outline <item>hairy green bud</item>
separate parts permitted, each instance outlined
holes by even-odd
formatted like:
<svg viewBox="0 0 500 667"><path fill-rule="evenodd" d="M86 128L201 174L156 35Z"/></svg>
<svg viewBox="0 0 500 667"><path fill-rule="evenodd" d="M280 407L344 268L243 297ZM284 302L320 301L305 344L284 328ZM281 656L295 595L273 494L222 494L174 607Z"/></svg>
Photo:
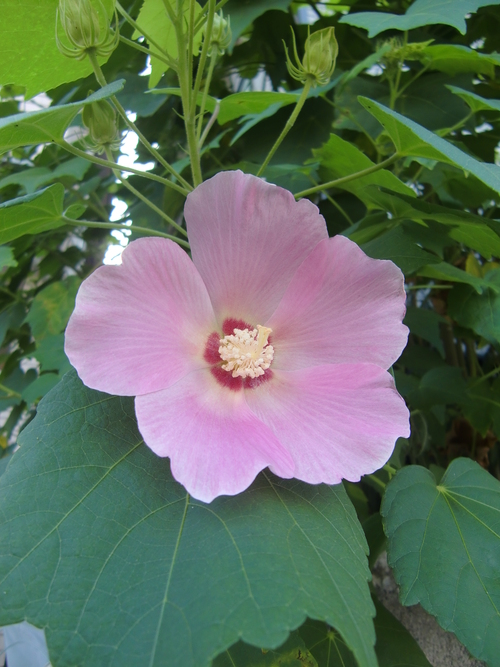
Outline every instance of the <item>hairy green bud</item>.
<svg viewBox="0 0 500 667"><path fill-rule="evenodd" d="M101 0L59 0L59 8L56 14L56 41L58 48L63 55L81 60L92 50L97 56L108 57L117 46L119 38L118 28L112 31L106 10ZM59 22L62 27L70 46L62 42L59 36ZM115 8L115 20L117 17Z"/></svg>
<svg viewBox="0 0 500 667"><path fill-rule="evenodd" d="M82 112L82 119L85 126L89 131L90 138L93 148L100 152L109 147L112 151L119 146L120 142L115 109L105 100L101 100L85 106Z"/></svg>
<svg viewBox="0 0 500 667"><path fill-rule="evenodd" d="M294 55L296 64L292 63L285 44L287 64L288 71L293 78L304 84L308 81L312 81L314 85L324 85L329 82L334 71L338 50L338 46L333 27L329 27L315 32L309 35L305 43L305 52L302 61L300 61L297 51L295 35L292 29Z"/></svg>
<svg viewBox="0 0 500 667"><path fill-rule="evenodd" d="M232 36L230 26L230 18L224 18L222 12L214 15L213 20L212 31L209 40L210 40L209 53L211 56L214 51L219 55L223 55L225 51L231 43ZM205 34L205 39L207 38Z"/></svg>

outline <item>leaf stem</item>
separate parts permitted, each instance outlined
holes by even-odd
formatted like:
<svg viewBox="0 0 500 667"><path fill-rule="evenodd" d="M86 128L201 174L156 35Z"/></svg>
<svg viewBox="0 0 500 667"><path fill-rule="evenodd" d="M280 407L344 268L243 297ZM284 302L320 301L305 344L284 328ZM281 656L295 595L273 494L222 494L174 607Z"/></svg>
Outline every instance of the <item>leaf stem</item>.
<svg viewBox="0 0 500 667"><path fill-rule="evenodd" d="M324 190L339 186L351 181L371 174L387 167L394 163L400 157L399 153L396 153L385 160L366 169L334 180L305 190L295 194L296 199Z"/></svg>
<svg viewBox="0 0 500 667"><path fill-rule="evenodd" d="M175 61L169 57L167 52L153 39L148 35L126 11L120 4L117 0L116 3L116 7L118 11L132 27L140 33L146 40L150 45L155 47L162 55L163 53L163 58L167 59L168 63L171 68L175 69L176 65ZM152 53L150 49L148 50L146 50L150 56L159 57L158 53Z"/></svg>
<svg viewBox="0 0 500 667"><path fill-rule="evenodd" d="M0 390L5 392L8 396L4 397L1 398L9 398L11 397L22 398L21 394L7 387L2 384L0 384Z"/></svg>
<svg viewBox="0 0 500 667"><path fill-rule="evenodd" d="M385 491L386 487L386 484L381 480L374 475L373 474L369 474L365 476L369 478L372 480L372 481L384 491Z"/></svg>
<svg viewBox="0 0 500 667"><path fill-rule="evenodd" d="M110 168L112 170L116 168L117 164L97 157L82 150L77 148L64 140L63 140L56 143L70 153L88 160L89 161L98 165ZM137 169L119 164L120 171L124 171L161 183L166 186L172 188L185 196L189 193L184 188L169 180L151 173L141 171Z"/></svg>
<svg viewBox="0 0 500 667"><path fill-rule="evenodd" d="M149 56L152 55L150 50L138 43L134 41L124 37L120 35L120 41L125 44ZM154 57L171 67L171 60L166 58L165 56L154 53Z"/></svg>
<svg viewBox="0 0 500 667"><path fill-rule="evenodd" d="M128 117L125 110L114 94L111 98L117 110L120 115L129 129L136 133L140 141L155 159L189 191L193 188L190 185L160 154L150 143L133 122ZM97 80L101 87L105 87L107 83L97 59L95 52L89 49L87 53L95 74Z"/></svg>
<svg viewBox="0 0 500 667"><path fill-rule="evenodd" d="M312 79L307 79L301 94L292 113L278 138L272 147L256 175L260 177L265 170L276 151L286 136L293 126L306 100L313 81Z"/></svg>
<svg viewBox="0 0 500 667"><path fill-rule="evenodd" d="M154 204L146 197L126 180L121 175L118 169L114 169L113 172L118 180L131 192L139 199L144 202L147 206L157 213L159 216L165 220L180 233L187 237L187 231L183 228L166 213ZM110 150L108 148L105 153L110 162L114 161Z"/></svg>
<svg viewBox="0 0 500 667"><path fill-rule="evenodd" d="M135 225L128 225L117 223L106 223L95 221L80 220L69 218L63 214L61 218L66 224L74 226L82 226L91 228L116 230L117 229L122 229L134 232L138 232L147 235L165 238L171 240L188 249L190 248L188 242L169 234Z"/></svg>

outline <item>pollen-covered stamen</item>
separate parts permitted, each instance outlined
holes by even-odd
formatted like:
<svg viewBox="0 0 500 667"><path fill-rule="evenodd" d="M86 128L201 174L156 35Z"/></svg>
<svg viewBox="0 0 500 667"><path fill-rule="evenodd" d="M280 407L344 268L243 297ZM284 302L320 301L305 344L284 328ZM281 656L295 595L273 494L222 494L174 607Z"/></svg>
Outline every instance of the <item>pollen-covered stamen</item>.
<svg viewBox="0 0 500 667"><path fill-rule="evenodd" d="M272 329L258 325L254 330L235 328L233 334L224 336L220 341L219 354L223 361L222 368L231 373L233 377L254 378L264 375L265 370L269 368L274 356L274 347L267 342Z"/></svg>

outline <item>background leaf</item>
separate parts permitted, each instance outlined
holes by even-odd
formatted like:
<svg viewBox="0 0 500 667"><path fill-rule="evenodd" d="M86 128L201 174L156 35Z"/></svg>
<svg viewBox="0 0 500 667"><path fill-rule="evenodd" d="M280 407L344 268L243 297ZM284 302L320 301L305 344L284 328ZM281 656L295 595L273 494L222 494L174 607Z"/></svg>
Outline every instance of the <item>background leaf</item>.
<svg viewBox="0 0 500 667"><path fill-rule="evenodd" d="M443 24L453 26L464 35L466 30L465 16L484 6L495 4L495 0L416 0L408 9L404 15L399 15L381 12L365 12L341 17L340 22L369 30L368 37L373 37L386 30L393 29L403 31L434 24Z"/></svg>
<svg viewBox="0 0 500 667"><path fill-rule="evenodd" d="M467 459L456 459L449 467L438 487L431 472L419 466L410 466L400 471L387 487L382 506L384 525L388 538L388 561L401 588L400 597L403 604L410 605L420 602L427 611L435 616L442 627L456 634L473 655L488 662L489 667L500 666L499 638L500 634L500 581L498 574L500 567L500 483L474 462Z"/></svg>
<svg viewBox="0 0 500 667"><path fill-rule="evenodd" d="M65 224L61 217L63 210L64 186L58 183L51 186L32 195L28 195L0 204L0 212L2 223L0 230L0 243L6 243L25 234L34 234L53 229Z"/></svg>

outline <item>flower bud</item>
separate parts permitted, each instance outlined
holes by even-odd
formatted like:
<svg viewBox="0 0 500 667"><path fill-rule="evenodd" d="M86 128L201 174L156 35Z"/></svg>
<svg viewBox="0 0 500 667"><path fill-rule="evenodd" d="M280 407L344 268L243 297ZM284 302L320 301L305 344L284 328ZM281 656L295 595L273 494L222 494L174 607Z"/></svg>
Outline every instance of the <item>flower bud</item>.
<svg viewBox="0 0 500 667"><path fill-rule="evenodd" d="M330 80L335 68L335 64L338 51L338 46L333 27L320 30L308 35L305 45L305 51L302 63L298 56L296 45L295 36L292 30L294 54L296 65L292 63L285 45L288 71L293 78L304 84L308 81L312 81L313 85L326 85Z"/></svg>
<svg viewBox="0 0 500 667"><path fill-rule="evenodd" d="M224 18L221 10L220 14L215 14L213 18L212 30L210 38L209 55L211 55L214 51L219 55L223 55L225 51L231 43L232 36L230 26L230 18Z"/></svg>
<svg viewBox="0 0 500 667"><path fill-rule="evenodd" d="M82 119L85 126L89 131L90 138L94 148L101 152L106 148L114 149L117 144L119 145L119 136L115 111L111 105L105 100L101 100L85 105L82 114Z"/></svg>
<svg viewBox="0 0 500 667"><path fill-rule="evenodd" d="M101 0L59 0L59 8L56 18L56 44L63 55L81 60L85 57L88 51L93 50L97 56L108 57L116 47L119 39L119 31L111 29L106 10ZM59 24L59 18L66 37L71 46L62 43L58 36ZM96 5L101 12L96 11Z"/></svg>

